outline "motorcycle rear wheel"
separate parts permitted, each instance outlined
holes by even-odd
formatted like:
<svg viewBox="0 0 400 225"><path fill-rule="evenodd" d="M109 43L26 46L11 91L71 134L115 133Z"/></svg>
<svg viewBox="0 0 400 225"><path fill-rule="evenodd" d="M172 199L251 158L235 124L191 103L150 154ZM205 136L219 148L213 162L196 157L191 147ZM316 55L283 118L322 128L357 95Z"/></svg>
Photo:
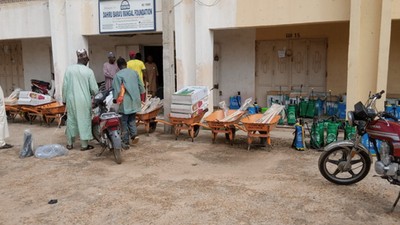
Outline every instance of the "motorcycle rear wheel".
<svg viewBox="0 0 400 225"><path fill-rule="evenodd" d="M321 175L329 181L336 184L341 185L348 185L356 183L364 179L369 172L371 165L371 159L368 153L364 151L360 151L355 153L351 160L350 164L350 168L345 168L346 160L347 156L350 154L350 150L339 146L328 151L323 152L320 156L318 164Z"/></svg>

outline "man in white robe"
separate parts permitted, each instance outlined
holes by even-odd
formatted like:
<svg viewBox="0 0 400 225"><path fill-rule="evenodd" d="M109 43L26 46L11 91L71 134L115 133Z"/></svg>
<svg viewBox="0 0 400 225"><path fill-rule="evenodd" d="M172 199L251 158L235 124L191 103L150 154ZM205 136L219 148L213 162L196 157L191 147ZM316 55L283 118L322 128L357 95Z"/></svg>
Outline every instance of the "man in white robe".
<svg viewBox="0 0 400 225"><path fill-rule="evenodd" d="M9 137L9 133L8 126L7 117L5 109L5 100L3 91L1 85L0 88L0 149L3 149L12 148L13 146L5 142L5 138Z"/></svg>

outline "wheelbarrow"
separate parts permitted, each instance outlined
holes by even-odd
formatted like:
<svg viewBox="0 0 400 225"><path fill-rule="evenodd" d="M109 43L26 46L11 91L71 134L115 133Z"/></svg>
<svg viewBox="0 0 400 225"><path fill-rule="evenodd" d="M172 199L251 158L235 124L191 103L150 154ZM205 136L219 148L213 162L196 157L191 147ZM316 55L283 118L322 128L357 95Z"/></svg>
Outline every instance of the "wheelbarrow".
<svg viewBox="0 0 400 225"><path fill-rule="evenodd" d="M18 105L5 105L5 110L8 117L10 119L14 122L16 117L19 115L21 118L26 119L24 116L24 114L21 110L21 107Z"/></svg>
<svg viewBox="0 0 400 225"><path fill-rule="evenodd" d="M56 103L58 104L47 105L49 106L43 106L41 109L41 113L45 122L46 122L47 126L51 126L49 125L55 120L57 120L58 127L60 128L63 120L64 118L64 122L66 118L64 117L66 114L66 106L62 104Z"/></svg>
<svg viewBox="0 0 400 225"><path fill-rule="evenodd" d="M146 133L148 137L149 135L149 133L153 133L155 130L157 126L157 122L156 118L163 106L161 105L149 112L143 113L140 112L136 113L136 126L138 126L142 123L145 127Z"/></svg>
<svg viewBox="0 0 400 225"><path fill-rule="evenodd" d="M223 110L217 110L215 111L205 118L205 120L207 124L207 128L211 129L212 135L212 142L215 143L216 139L218 133L224 133L227 140L228 138L229 140L231 145L233 145L236 129L235 124L237 124L242 116L245 114L245 111L232 110L228 110L227 115L231 117L229 120L224 120L226 117Z"/></svg>
<svg viewBox="0 0 400 225"><path fill-rule="evenodd" d="M34 105L36 106L30 105L21 105L21 107L20 108L24 118L31 124L32 124L35 119L39 117L40 125L42 125L42 121L45 120L42 112L43 108L48 107L58 106L58 103L56 102L50 102L52 103L47 103L40 105Z"/></svg>
<svg viewBox="0 0 400 225"><path fill-rule="evenodd" d="M156 120L159 122L172 126L174 129L175 136L175 140L177 140L182 130L187 130L189 135L193 143L194 139L194 138L198 136L200 130L200 126L201 126L200 122L204 115L208 110L209 109L205 109L193 117L189 118L183 118L173 117L169 116L169 121L161 120Z"/></svg>
<svg viewBox="0 0 400 225"><path fill-rule="evenodd" d="M247 132L247 136L248 148L246 149L250 150L253 140L253 138L260 138L261 142L261 144L265 144L265 141L271 147L270 132L274 127L275 127L278 122L280 118L280 115L275 115L269 123L265 123L255 122L264 116L262 115L264 114L254 114L249 116L248 116L241 119L241 123L244 125L235 125L237 128L246 132Z"/></svg>

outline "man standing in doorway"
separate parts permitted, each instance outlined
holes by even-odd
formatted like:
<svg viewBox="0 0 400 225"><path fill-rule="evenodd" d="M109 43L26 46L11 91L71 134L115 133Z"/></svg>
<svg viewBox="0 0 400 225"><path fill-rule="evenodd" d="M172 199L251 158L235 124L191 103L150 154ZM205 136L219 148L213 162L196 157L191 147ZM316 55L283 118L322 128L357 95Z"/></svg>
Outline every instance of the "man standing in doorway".
<svg viewBox="0 0 400 225"><path fill-rule="evenodd" d="M81 151L92 149L95 148L88 144L89 140L93 139L91 127L91 96L98 92L98 88L93 71L87 66L89 60L86 49L81 49L76 51L78 63L67 67L64 77L62 93L64 103L66 103L66 107L68 112L66 133L67 139L67 149L72 150L76 135L79 136L81 140Z"/></svg>
<svg viewBox="0 0 400 225"><path fill-rule="evenodd" d="M115 55L112 53L114 52L109 52L108 55L108 61L104 63L103 67L103 71L105 78L105 86L106 90L109 90L111 87L113 78L118 71L119 70L117 65L115 62Z"/></svg>
<svg viewBox="0 0 400 225"><path fill-rule="evenodd" d="M141 110L141 94L146 92L143 85L138 76L136 71L126 68L127 66L126 60L120 57L117 61L117 64L120 70L115 76L112 84L113 90L113 96L119 96L121 89L121 84L124 84L125 92L121 105L119 107L119 113L122 114L121 122L122 124L122 138L124 150L125 149L129 148L129 139L131 139L133 144L137 143L138 139L137 137L136 118L136 113Z"/></svg>
<svg viewBox="0 0 400 225"><path fill-rule="evenodd" d="M149 86L148 87L149 94L153 95L152 96L152 97L156 96L157 90L157 78L159 74L158 73L157 65L154 63L153 58L150 54L147 58L147 62L145 63L146 71L146 75L147 81Z"/></svg>
<svg viewBox="0 0 400 225"><path fill-rule="evenodd" d="M142 60L141 62L141 53L135 53L134 51L130 51L129 54L130 59L127 63L127 68L131 69L137 72L141 81L144 87L145 86L146 88L146 84L143 82L145 81L144 76L145 71L146 73L146 68L143 62Z"/></svg>
<svg viewBox="0 0 400 225"><path fill-rule="evenodd" d="M5 138L9 137L9 134L7 117L5 109L5 100L3 91L1 85L0 87L0 149L3 149L12 148L13 146L5 142Z"/></svg>

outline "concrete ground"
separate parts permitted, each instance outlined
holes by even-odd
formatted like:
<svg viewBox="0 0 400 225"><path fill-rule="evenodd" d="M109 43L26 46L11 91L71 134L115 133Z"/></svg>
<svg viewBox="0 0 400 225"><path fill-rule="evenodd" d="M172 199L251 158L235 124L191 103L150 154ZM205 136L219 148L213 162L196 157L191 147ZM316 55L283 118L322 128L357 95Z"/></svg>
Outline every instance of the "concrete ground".
<svg viewBox="0 0 400 225"><path fill-rule="evenodd" d="M290 148L293 137L293 129L276 128L271 133L273 147L254 147L248 152L245 132L238 132L233 145L228 144L222 134L218 136L215 144L211 144L211 132L203 129L193 143L185 132L176 141L173 135L163 133L163 126L159 125L154 133L146 137L143 126L139 126L140 140L137 145L122 153L123 161L120 165L115 163L110 151L100 157L96 156L100 151L100 146L94 142L95 149L83 152L77 147L64 156L47 159L32 157L22 159L18 157L23 144L24 130L29 129L32 134L34 149L41 145L58 143L65 146L64 127L58 128L53 123L50 127L42 126L36 121L31 125L18 119L9 123L11 137L6 141L15 146L11 149L0 150L0 224L177 224L375 224L400 224L400 204L393 213L388 213L400 189L379 178L373 177L375 173L372 167L370 174L363 180L355 185L345 186L334 185L323 178L318 171L317 163L320 152L310 149L299 151ZM57 204L48 204L50 200L57 200Z"/></svg>

